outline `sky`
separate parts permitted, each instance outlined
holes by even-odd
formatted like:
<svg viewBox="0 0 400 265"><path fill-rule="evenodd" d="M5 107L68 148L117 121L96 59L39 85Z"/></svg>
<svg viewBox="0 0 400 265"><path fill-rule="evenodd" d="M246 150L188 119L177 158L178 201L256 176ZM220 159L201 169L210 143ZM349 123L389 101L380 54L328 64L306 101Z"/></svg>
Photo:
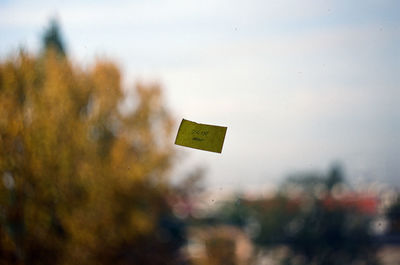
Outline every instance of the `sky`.
<svg viewBox="0 0 400 265"><path fill-rule="evenodd" d="M57 17L61 25L69 55L75 61L85 65L93 64L96 58L105 57L115 60L123 70L124 84L129 90L137 82L158 82L163 85L166 101L176 120L177 127L182 118L198 122L228 127L222 155L175 146L183 156L175 174L179 176L197 167L205 167L208 187L234 189L270 189L281 183L286 175L298 171L326 171L332 163L341 162L352 185L368 182L379 182L400 186L400 1L350 1L346 0L278 1L216 1L178 1L84 1L26 1L0 1L0 59L4 58L21 47L33 52L40 50L40 37L52 17Z"/></svg>

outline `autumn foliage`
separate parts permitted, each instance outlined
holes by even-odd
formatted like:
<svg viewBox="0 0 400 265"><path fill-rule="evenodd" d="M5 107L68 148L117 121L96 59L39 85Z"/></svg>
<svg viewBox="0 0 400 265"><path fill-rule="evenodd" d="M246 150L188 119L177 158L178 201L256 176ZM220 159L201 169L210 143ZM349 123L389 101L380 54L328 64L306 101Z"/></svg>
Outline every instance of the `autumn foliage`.
<svg viewBox="0 0 400 265"><path fill-rule="evenodd" d="M0 264L177 264L179 260L179 249L183 242L183 225L173 215L165 197L171 192L168 177L175 158L170 142L172 123L171 116L164 106L160 86L136 84L133 111L121 112L121 104L126 97L121 85L121 74L117 66L110 61L100 60L91 68L83 69L50 47L38 57L22 52L0 63L0 171L3 182L0 187Z"/></svg>

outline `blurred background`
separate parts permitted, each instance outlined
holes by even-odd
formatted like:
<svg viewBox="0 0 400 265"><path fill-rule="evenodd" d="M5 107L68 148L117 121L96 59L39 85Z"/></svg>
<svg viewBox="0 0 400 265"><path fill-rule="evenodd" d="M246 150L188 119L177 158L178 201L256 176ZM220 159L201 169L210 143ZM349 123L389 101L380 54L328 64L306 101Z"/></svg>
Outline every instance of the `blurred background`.
<svg viewBox="0 0 400 265"><path fill-rule="evenodd" d="M0 175L0 264L400 264L400 201L399 197L400 147L400 76L400 4L396 1L203 1L44 1L0 1ZM182 118L204 123L229 127L222 155L172 145Z"/></svg>

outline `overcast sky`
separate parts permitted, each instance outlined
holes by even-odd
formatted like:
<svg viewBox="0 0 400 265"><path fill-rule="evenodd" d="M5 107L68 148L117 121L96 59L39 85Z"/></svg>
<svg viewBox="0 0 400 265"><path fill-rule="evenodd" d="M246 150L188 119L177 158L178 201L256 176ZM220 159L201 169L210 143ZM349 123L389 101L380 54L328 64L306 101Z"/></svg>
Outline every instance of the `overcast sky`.
<svg viewBox="0 0 400 265"><path fill-rule="evenodd" d="M125 84L133 84L136 80L159 81L165 89L165 96L178 125L182 118L204 123L227 126L228 130L222 155L175 146L186 155L185 170L197 164L207 167L207 182L213 187L242 188L268 188L283 180L285 174L299 170L326 170L332 162L341 161L353 182L364 180L385 182L400 185L400 1L350 1L346 0L322 1L152 1L27 1L0 1L0 58L4 57L22 46L33 52L39 49L41 36L51 17L57 16L61 24L69 53L73 60L86 64L92 63L97 56L106 56L118 62L124 73Z"/></svg>

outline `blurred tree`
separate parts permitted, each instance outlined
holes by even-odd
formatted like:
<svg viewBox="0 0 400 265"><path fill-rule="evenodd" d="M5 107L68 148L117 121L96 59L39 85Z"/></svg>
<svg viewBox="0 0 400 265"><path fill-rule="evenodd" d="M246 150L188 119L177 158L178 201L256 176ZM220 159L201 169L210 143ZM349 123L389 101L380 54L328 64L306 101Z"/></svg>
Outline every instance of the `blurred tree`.
<svg viewBox="0 0 400 265"><path fill-rule="evenodd" d="M399 235L400 237L400 194L397 194L397 198L393 204L388 209L386 214L389 221L389 233L393 234L394 235Z"/></svg>
<svg viewBox="0 0 400 265"><path fill-rule="evenodd" d="M369 232L371 218L349 204L340 202L340 198L336 198L346 187L343 171L338 165L330 169L326 176L317 173L299 174L290 177L283 183L281 191L274 198L249 200L241 199L239 204L231 202L221 207L215 218L221 223L227 223L242 227L259 247L273 248L282 245L288 246L291 250L281 264L321 264L332 265L361 263L366 264L378 264L376 256L377 249Z"/></svg>
<svg viewBox="0 0 400 265"><path fill-rule="evenodd" d="M53 49L58 55L65 56L66 54L65 45L62 36L58 21L54 18L50 22L49 28L47 28L43 36L44 51L49 51L47 50Z"/></svg>
<svg viewBox="0 0 400 265"><path fill-rule="evenodd" d="M172 125L171 116L164 106L160 86L138 84L136 88L137 104L134 110L123 116L119 110L121 101L125 98L121 86L119 69L110 61L98 61L92 70L85 71L74 65L64 56L65 52L57 26L53 22L45 36L43 45L46 51L39 59L23 52L0 63L0 175L4 183L0 187L0 264L182 264L179 250L185 240L184 224L172 214L166 198L171 192L168 176L174 161L175 156L170 142Z"/></svg>
<svg viewBox="0 0 400 265"><path fill-rule="evenodd" d="M344 183L343 171L340 165L336 164L337 165L333 165L330 170L327 177L324 181L324 185L325 185L328 191L332 191L335 186L335 185L339 185L343 183Z"/></svg>
<svg viewBox="0 0 400 265"><path fill-rule="evenodd" d="M376 251L377 250L369 231L371 218L361 212L351 204L341 203L341 195L343 197L345 190L351 190L346 184L342 168L336 163L328 172L325 176L321 174L309 174L299 175L295 178L290 178L283 186L288 184L296 185L301 192L297 198L299 210L285 226L285 233L282 235L285 239L286 244L292 249L292 255L286 258L285 264L292 264L296 262L302 264L310 264L310 263L331 265L350 264L361 262L364 264L377 264Z"/></svg>

